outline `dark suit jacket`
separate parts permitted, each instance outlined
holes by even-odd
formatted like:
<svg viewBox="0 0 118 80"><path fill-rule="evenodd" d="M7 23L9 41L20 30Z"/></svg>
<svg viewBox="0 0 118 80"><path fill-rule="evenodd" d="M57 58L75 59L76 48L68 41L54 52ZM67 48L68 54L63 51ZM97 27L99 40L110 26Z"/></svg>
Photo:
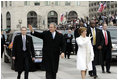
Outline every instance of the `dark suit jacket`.
<svg viewBox="0 0 118 80"><path fill-rule="evenodd" d="M104 40L103 42L102 31L100 29L96 28L95 27L96 35L96 45L93 46L94 53L95 57L94 55L94 60L95 64L100 64L101 57L100 56L102 49L98 49L98 46L103 46ZM87 36L89 36L89 33L91 37L92 35L91 28L89 26L87 29ZM93 42L93 38L91 38L91 42Z"/></svg>
<svg viewBox="0 0 118 80"><path fill-rule="evenodd" d="M102 34L103 40L104 42L102 51L104 55L106 53L104 52L108 52L106 57L112 58L111 57L111 55L112 45L110 33L111 32L107 31L108 43L107 47L105 44L105 40L103 32ZM108 51L106 51L106 50L107 50Z"/></svg>
<svg viewBox="0 0 118 80"><path fill-rule="evenodd" d="M16 71L20 71L24 70L24 58L25 54L23 54L23 49L22 51L23 48L22 35L19 35L15 37L13 43L12 56L15 56L16 57L15 62L15 69ZM26 54L29 60L29 63L31 63L31 57L35 57L34 47L33 44L32 37L31 37L27 35L26 36L26 46L27 54Z"/></svg>
<svg viewBox="0 0 118 80"><path fill-rule="evenodd" d="M79 29L80 28L76 28L74 32L75 39L80 36L79 31L78 33Z"/></svg>
<svg viewBox="0 0 118 80"><path fill-rule="evenodd" d="M107 48L111 50L112 46L111 38L110 33L111 32L107 31L108 43ZM102 32L103 42L104 40L103 48L103 50L105 46L106 48L105 41L104 34Z"/></svg>
<svg viewBox="0 0 118 80"><path fill-rule="evenodd" d="M102 50L102 56L101 54L102 58L102 62L104 62L104 60L110 61L112 56L111 57L112 45L110 33L111 32L107 31L108 44L106 47L105 42L105 38L103 32L102 33L103 40L104 42ZM109 64L110 64L110 63L109 62Z"/></svg>
<svg viewBox="0 0 118 80"><path fill-rule="evenodd" d="M102 31L100 29L96 28L95 27L96 35L96 43L95 48L98 49L98 46L101 46L99 45L103 46L104 41L103 43ZM87 29L87 36L89 36L89 33L91 37L92 35L91 28L89 26ZM91 43L93 40L93 38L91 38Z"/></svg>
<svg viewBox="0 0 118 80"><path fill-rule="evenodd" d="M72 44L73 35L71 33L71 37L68 37L68 34L65 34L64 36L66 43L66 51L70 51L70 52L73 50L72 47L73 49ZM68 43L67 41L69 38L70 42Z"/></svg>
<svg viewBox="0 0 118 80"><path fill-rule="evenodd" d="M1 46L2 48L5 43L5 37L6 36L2 35L1 42Z"/></svg>
<svg viewBox="0 0 118 80"><path fill-rule="evenodd" d="M43 60L42 61L46 70L47 71L51 72L55 72L55 74L58 70L59 58L59 56L61 52L65 52L65 43L64 38L62 34L56 31L56 34L54 40L50 31L45 31L41 33L34 31L34 34L31 33L32 35L37 37L43 39L43 51L42 49L43 53Z"/></svg>

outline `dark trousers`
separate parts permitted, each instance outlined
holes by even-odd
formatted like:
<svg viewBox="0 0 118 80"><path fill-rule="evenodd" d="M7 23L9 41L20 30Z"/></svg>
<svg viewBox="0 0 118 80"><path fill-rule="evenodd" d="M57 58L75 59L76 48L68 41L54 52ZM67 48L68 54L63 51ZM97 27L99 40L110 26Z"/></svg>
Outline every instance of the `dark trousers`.
<svg viewBox="0 0 118 80"><path fill-rule="evenodd" d="M94 61L93 59L92 64L93 70L89 71L89 75L93 76L97 76L97 73L96 66L95 63L96 65L95 61L96 63L95 59L96 61L95 57L96 59L96 54L98 54L95 46L93 46L94 54Z"/></svg>
<svg viewBox="0 0 118 80"><path fill-rule="evenodd" d="M96 68L95 65L95 61L92 61L92 64L93 70L89 71L89 75L93 76L97 76Z"/></svg>
<svg viewBox="0 0 118 80"><path fill-rule="evenodd" d="M1 46L1 58L2 58L4 50L4 46Z"/></svg>
<svg viewBox="0 0 118 80"><path fill-rule="evenodd" d="M67 56L69 60L71 52L72 51L66 51L65 54L65 59L66 57Z"/></svg>
<svg viewBox="0 0 118 80"><path fill-rule="evenodd" d="M110 71L110 67L111 57L111 50L109 48L105 47L103 50L101 57L101 63L102 71L104 71L104 62L106 62L106 71Z"/></svg>
<svg viewBox="0 0 118 80"><path fill-rule="evenodd" d="M66 59L66 55L69 60L70 56L72 49L72 44L70 43L66 43L66 47L65 56Z"/></svg>
<svg viewBox="0 0 118 80"><path fill-rule="evenodd" d="M56 73L52 72L50 72L46 71L46 79L56 79Z"/></svg>
<svg viewBox="0 0 118 80"><path fill-rule="evenodd" d="M27 56L28 55L25 55L24 60L24 72L25 71L24 75L24 79L28 79L29 69L29 60ZM17 79L20 79L21 74L23 71L18 71L18 74ZM24 54L26 54L25 52Z"/></svg>

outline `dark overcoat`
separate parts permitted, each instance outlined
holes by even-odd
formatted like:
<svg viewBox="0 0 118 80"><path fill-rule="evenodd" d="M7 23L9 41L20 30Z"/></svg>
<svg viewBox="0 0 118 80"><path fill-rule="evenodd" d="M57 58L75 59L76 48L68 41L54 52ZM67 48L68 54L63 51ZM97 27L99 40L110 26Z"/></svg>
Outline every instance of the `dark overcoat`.
<svg viewBox="0 0 118 80"><path fill-rule="evenodd" d="M104 47L103 46L104 43L102 35L102 30L99 29L95 27L96 35L96 43L93 47L94 51L94 58L95 64L100 64L100 58L101 60L100 53L102 52L102 48L101 50L97 48L100 46ZM88 35L92 36L92 34L90 26L87 28L87 36L90 36ZM93 36L91 39L91 42L93 42Z"/></svg>
<svg viewBox="0 0 118 80"><path fill-rule="evenodd" d="M65 34L64 36L66 44L66 51L69 52L73 52L73 47L72 42L73 37L72 33L70 37L68 37L68 34ZM70 40L70 42L66 42L69 40Z"/></svg>
<svg viewBox="0 0 118 80"><path fill-rule="evenodd" d="M26 36L26 48L27 52L25 55L23 52L23 48L22 35L19 35L15 37L13 43L12 56L13 58L13 56L17 58L14 60L14 63L15 71L23 71L24 69L24 58L27 57L29 62L29 68L31 68L32 64L31 66L32 62L32 59L30 58L35 57L34 47L33 44L32 37L31 37L27 35Z"/></svg>
<svg viewBox="0 0 118 80"><path fill-rule="evenodd" d="M43 50L42 48L43 54L43 58L42 62L44 66L46 71L51 72L57 73L58 69L59 61L59 57L62 52L65 52L65 42L64 38L62 34L56 31L56 34L54 40L51 33L48 29L48 31L45 31L41 33L34 31L34 33L31 33L32 35L42 39L43 41Z"/></svg>

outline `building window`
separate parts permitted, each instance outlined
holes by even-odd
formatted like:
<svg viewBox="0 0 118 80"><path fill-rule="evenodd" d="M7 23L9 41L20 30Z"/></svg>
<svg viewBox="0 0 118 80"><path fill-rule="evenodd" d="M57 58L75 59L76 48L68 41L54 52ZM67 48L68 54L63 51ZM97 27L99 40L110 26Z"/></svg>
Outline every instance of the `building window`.
<svg viewBox="0 0 118 80"><path fill-rule="evenodd" d="M25 1L24 4L26 6L30 5L30 2L29 1Z"/></svg>
<svg viewBox="0 0 118 80"><path fill-rule="evenodd" d="M80 1L77 1L77 6L80 6Z"/></svg>
<svg viewBox="0 0 118 80"><path fill-rule="evenodd" d="M117 4L115 4L115 7L117 7Z"/></svg>
<svg viewBox="0 0 118 80"><path fill-rule="evenodd" d="M29 23L30 24L34 27L36 28L37 26L37 16L36 12L32 11L30 11L27 15L27 27Z"/></svg>
<svg viewBox="0 0 118 80"><path fill-rule="evenodd" d="M12 1L9 1L9 6L12 6Z"/></svg>
<svg viewBox="0 0 118 80"><path fill-rule="evenodd" d="M48 27L50 23L53 22L57 24L58 24L58 16L57 12L53 11L50 11L48 14Z"/></svg>
<svg viewBox="0 0 118 80"><path fill-rule="evenodd" d="M35 7L36 6L39 6L40 4L40 2L36 1L38 2L34 2Z"/></svg>
<svg viewBox="0 0 118 80"><path fill-rule="evenodd" d="M68 22L70 22L78 18L78 16L76 12L74 11L70 11L67 18L68 18Z"/></svg>
<svg viewBox="0 0 118 80"><path fill-rule="evenodd" d="M114 8L114 5L111 5L111 8Z"/></svg>
<svg viewBox="0 0 118 80"><path fill-rule="evenodd" d="M94 3L94 6L96 6L96 3Z"/></svg>
<svg viewBox="0 0 118 80"><path fill-rule="evenodd" d="M90 10L93 11L93 9Z"/></svg>
<svg viewBox="0 0 118 80"><path fill-rule="evenodd" d="M55 6L58 6L59 4L59 2L57 1L55 1Z"/></svg>
<svg viewBox="0 0 118 80"><path fill-rule="evenodd" d="M27 1L25 1L24 3L25 7L27 5Z"/></svg>
<svg viewBox="0 0 118 80"><path fill-rule="evenodd" d="M3 1L1 1L1 7L3 7Z"/></svg>
<svg viewBox="0 0 118 80"><path fill-rule="evenodd" d="M65 4L65 6L70 6L70 1L66 1Z"/></svg>
<svg viewBox="0 0 118 80"><path fill-rule="evenodd" d="M89 7L91 7L91 4L89 4Z"/></svg>
<svg viewBox="0 0 118 80"><path fill-rule="evenodd" d="M7 1L5 1L5 5L7 8Z"/></svg>
<svg viewBox="0 0 118 80"><path fill-rule="evenodd" d="M96 8L94 8L94 11L96 11Z"/></svg>
<svg viewBox="0 0 118 80"><path fill-rule="evenodd" d="M7 12L6 17L6 24L7 28L11 28L11 16L9 12Z"/></svg>
<svg viewBox="0 0 118 80"><path fill-rule="evenodd" d="M51 2L49 1L45 1L45 5L48 6L49 6Z"/></svg>
<svg viewBox="0 0 118 80"><path fill-rule="evenodd" d="M96 12L98 9L99 8L96 8Z"/></svg>
<svg viewBox="0 0 118 80"><path fill-rule="evenodd" d="M113 10L111 13L112 14L114 14Z"/></svg>

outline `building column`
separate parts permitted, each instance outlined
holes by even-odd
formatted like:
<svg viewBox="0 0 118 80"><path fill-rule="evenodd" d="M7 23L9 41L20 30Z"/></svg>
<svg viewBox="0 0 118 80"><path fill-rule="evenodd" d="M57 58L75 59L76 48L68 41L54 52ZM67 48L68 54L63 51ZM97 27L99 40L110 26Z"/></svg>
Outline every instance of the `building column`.
<svg viewBox="0 0 118 80"><path fill-rule="evenodd" d="M2 13L2 25L3 29L6 29L6 13Z"/></svg>

